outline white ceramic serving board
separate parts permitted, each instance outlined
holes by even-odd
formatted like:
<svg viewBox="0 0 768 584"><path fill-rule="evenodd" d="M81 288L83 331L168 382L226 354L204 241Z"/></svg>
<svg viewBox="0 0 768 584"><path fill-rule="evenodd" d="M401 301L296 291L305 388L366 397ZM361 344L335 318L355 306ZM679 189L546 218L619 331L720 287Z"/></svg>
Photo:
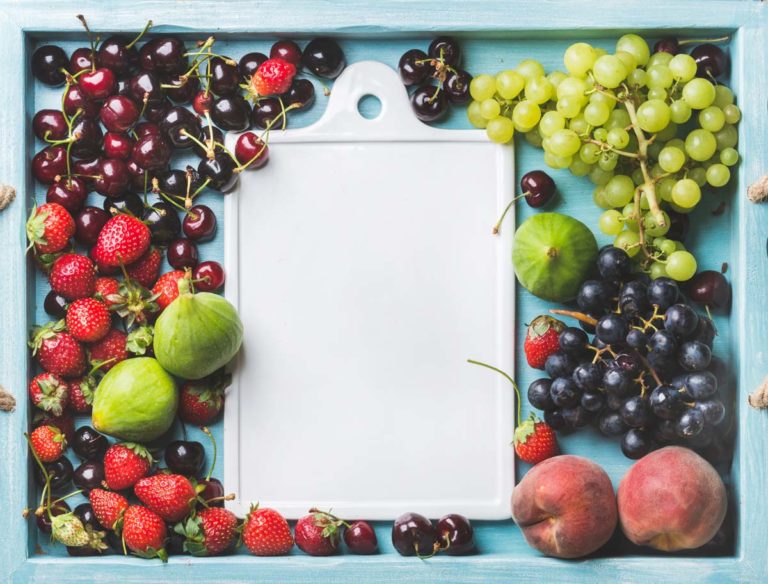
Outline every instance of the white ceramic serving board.
<svg viewBox="0 0 768 584"><path fill-rule="evenodd" d="M242 173L239 189L226 197L226 296L238 307L245 329L245 341L225 410L225 484L239 496L230 506L243 515L252 501L276 508L290 518L301 517L310 507L331 508L342 517L390 520L407 510L433 517L455 511L476 519L509 518L509 498L514 484L513 389L501 376L466 362L467 358L483 359L511 372L513 367L514 278L510 255L514 217L509 217L500 237L491 235L492 224L514 194L513 148L489 143L483 131L440 130L417 121L397 73L382 63L367 61L350 65L336 81L324 116L311 127L270 133L270 164L258 171ZM368 94L381 101L380 116L369 120L360 115L357 102Z"/></svg>

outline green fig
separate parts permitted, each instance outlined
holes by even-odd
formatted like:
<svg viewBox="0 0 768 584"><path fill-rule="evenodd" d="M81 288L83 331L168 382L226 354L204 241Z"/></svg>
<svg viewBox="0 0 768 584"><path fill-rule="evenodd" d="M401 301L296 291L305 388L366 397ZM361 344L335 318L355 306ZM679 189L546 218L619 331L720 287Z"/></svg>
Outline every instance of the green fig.
<svg viewBox="0 0 768 584"><path fill-rule="evenodd" d="M205 377L230 362L239 350L242 343L243 333L243 326L234 306L224 298L216 294L205 292L193 293L190 278L187 276L178 280L179 296L165 308L155 323L153 349L157 359L164 369L184 379L195 380Z"/></svg>
<svg viewBox="0 0 768 584"><path fill-rule="evenodd" d="M94 428L101 432L123 440L139 442L147 442L158 438L170 428L175 418L178 402L178 394L174 380L161 366L156 359L148 357L138 357L122 361L109 370L99 384L93 401L92 422Z"/></svg>
<svg viewBox="0 0 768 584"><path fill-rule="evenodd" d="M533 216L522 223L515 233L512 258L516 275L521 285L534 295L549 301L562 302L570 300L575 297L582 282L586 279L595 262L598 250L594 235L583 223L569 216L556 213L541 213Z"/></svg>

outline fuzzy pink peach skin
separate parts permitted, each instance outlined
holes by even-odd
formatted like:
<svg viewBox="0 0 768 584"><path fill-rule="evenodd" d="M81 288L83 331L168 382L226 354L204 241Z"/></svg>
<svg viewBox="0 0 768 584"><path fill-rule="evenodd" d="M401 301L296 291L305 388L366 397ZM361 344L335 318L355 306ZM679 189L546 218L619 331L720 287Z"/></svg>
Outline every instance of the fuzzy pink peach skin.
<svg viewBox="0 0 768 584"><path fill-rule="evenodd" d="M572 455L560 455L543 461L532 468L514 489L512 497L512 515L530 546L547 555L559 558L577 558L590 554L601 547L610 539L617 525L617 511L615 495L610 479L602 468L588 459Z"/></svg>
<svg viewBox="0 0 768 584"><path fill-rule="evenodd" d="M622 480L618 490L618 504L621 527L626 536L635 544L644 545L663 551L672 551L698 548L713 538L723 522L727 508L727 498L724 484L715 469L703 458L691 450L674 445L650 453L635 463Z"/></svg>

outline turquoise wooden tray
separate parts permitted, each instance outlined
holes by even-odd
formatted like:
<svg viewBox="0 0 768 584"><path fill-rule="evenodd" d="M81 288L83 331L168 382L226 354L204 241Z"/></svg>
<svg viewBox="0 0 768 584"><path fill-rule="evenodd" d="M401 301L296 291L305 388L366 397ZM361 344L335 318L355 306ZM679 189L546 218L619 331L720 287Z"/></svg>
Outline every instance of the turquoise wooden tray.
<svg viewBox="0 0 768 584"><path fill-rule="evenodd" d="M0 383L17 395L18 407L14 413L0 415L0 582L181 581L382 582L512 582L524 579L557 582L735 582L765 582L768 578L768 509L764 494L768 485L768 414L746 407L746 396L768 372L768 316L764 299L768 278L766 207L750 204L745 197L746 186L768 171L768 131L763 121L768 101L765 67L768 57L765 6L759 1L653 0L622 2L543 0L536 2L455 1L385 2L298 0L162 2L158 0L138 0L131 2L5 2L0 8L0 69L3 73L0 95L0 183L17 187L18 200L0 215L0 327ZM33 503L35 488L29 481L30 458L22 438L31 414L25 394L30 364L25 341L30 325L46 320L42 307L44 282L25 255L24 221L33 201L45 197L28 173L28 163L37 148L29 126L33 111L55 99L54 93L41 88L29 75L29 56L36 45L55 40L69 50L85 43L77 13L85 13L93 30L101 32L139 31L149 18L156 23L152 33L175 32L190 40L216 34L225 53L238 57L248 50L265 50L279 36L306 39L321 33L339 37L350 62L373 58L395 66L400 55L410 47L425 48L431 38L444 31L461 37L469 71L493 73L527 58L540 59L548 70L561 67L562 52L572 41L587 39L609 49L622 32L638 32L651 39L670 34L691 37L730 35L731 82L744 116L739 129L742 161L726 195L713 195L695 212L695 227L688 239L703 268L718 269L726 261L735 296L731 315L717 315L716 353L729 361L737 375L733 392L738 428L734 461L727 478L737 528L730 549L717 558L656 555L612 545L593 558L567 562L544 557L527 546L519 530L510 522L488 522L477 524L478 556L438 557L425 561L397 556L389 540L389 523L376 526L383 553L369 558L345 554L329 558L312 558L297 551L282 558L255 558L244 553L218 558L173 557L168 564L118 556L79 559L68 557L61 546L51 546L20 510ZM603 465L616 485L630 464L615 442L586 430L561 438L564 452L586 455ZM553 171L561 193L555 209L583 218L595 231L599 210L592 202L590 181ZM518 288L516 307L518 343L526 322L550 307ZM519 142L515 162L519 173L544 166L541 151ZM206 260L223 258L222 225L217 238L200 249ZM322 113L326 100L321 95L312 110L295 118L296 125L308 125ZM524 388L534 377L519 355L516 362L519 384ZM440 125L455 128L469 127L461 109ZM205 200L222 217L222 201L210 193ZM518 223L531 214L529 208L518 206ZM716 217L711 212L725 199L725 213ZM221 442L222 429L219 423L213 432ZM518 478L529 468L519 465Z"/></svg>

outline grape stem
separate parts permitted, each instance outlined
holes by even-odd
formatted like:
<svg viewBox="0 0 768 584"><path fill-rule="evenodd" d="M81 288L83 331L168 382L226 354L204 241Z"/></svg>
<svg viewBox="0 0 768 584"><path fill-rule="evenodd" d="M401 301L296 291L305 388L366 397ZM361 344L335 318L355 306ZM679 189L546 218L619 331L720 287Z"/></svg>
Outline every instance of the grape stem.
<svg viewBox="0 0 768 584"><path fill-rule="evenodd" d="M589 143L599 146L601 150L614 152L615 154L635 159L639 158L639 154L621 150L616 148L605 142L594 139L589 138L582 141Z"/></svg>

